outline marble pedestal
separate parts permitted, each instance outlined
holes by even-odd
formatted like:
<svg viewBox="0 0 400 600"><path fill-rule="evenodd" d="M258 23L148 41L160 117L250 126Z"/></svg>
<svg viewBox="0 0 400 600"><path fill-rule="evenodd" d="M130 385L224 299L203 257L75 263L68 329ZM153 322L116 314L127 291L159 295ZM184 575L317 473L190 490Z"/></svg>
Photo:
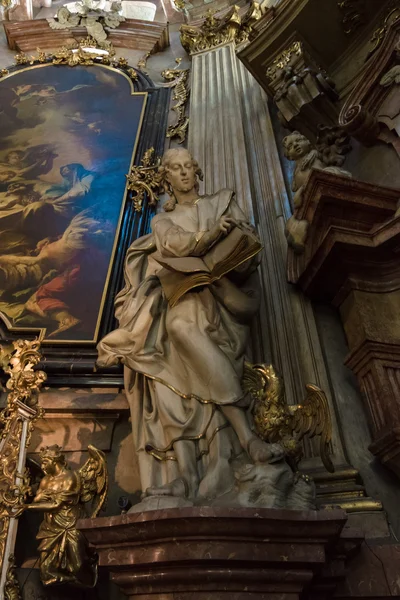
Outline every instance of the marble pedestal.
<svg viewBox="0 0 400 600"><path fill-rule="evenodd" d="M344 574L344 563L347 553L361 543L361 539L344 528L348 516L341 510L311 512L265 509L241 509L193 507L178 509L169 509L110 517L80 520L78 526L98 553L100 566L108 569L111 579L130 600L297 600L306 588L308 598L322 598L329 597Z"/></svg>

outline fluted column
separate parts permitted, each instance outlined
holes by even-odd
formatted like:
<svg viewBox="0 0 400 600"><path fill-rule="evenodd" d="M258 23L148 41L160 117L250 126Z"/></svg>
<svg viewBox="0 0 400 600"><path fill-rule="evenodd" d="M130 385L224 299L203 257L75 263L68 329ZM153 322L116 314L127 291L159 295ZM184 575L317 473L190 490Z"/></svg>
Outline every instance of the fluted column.
<svg viewBox="0 0 400 600"><path fill-rule="evenodd" d="M286 242L284 234L284 224L290 213L289 205L265 93L236 57L234 45L231 43L208 51L192 55L192 75L189 138L189 147L204 171L204 193L210 193L225 187L235 190L238 203L257 227L264 246L261 268L263 298L259 326L255 331L257 359L272 362L284 377L287 399L290 404L298 402L304 397L304 383L315 383L325 390L330 400L332 417L335 421L335 412L330 395L330 388L311 304L301 293L286 283ZM334 423L334 452L338 461L343 460L343 451L336 421Z"/></svg>

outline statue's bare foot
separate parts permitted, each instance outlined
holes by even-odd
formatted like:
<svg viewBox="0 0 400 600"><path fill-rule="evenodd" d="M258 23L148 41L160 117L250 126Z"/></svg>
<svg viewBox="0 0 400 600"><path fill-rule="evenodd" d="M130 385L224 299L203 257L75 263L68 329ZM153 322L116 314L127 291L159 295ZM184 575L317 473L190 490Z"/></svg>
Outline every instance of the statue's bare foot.
<svg viewBox="0 0 400 600"><path fill-rule="evenodd" d="M186 498L188 495L188 487L185 480L182 478L180 478L162 486L156 487L150 487L146 489L144 496L170 496Z"/></svg>
<svg viewBox="0 0 400 600"><path fill-rule="evenodd" d="M284 452L282 448L277 444L270 444L263 442L259 437L255 437L250 440L247 449L248 453L252 460L256 463L272 462L276 462L280 460L284 457Z"/></svg>

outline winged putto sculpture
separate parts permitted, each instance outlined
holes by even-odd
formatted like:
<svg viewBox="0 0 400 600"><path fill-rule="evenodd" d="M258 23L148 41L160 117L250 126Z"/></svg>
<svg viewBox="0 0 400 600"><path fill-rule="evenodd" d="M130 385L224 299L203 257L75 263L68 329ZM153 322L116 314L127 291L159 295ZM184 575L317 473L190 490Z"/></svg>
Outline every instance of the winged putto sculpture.
<svg viewBox="0 0 400 600"><path fill-rule="evenodd" d="M335 470L329 455L329 447L331 440L332 426L328 403L325 393L317 386L310 384L306 385L306 396L302 404L288 406L285 400L283 379L276 372L272 365L256 364L256 366L246 362L244 374L243 385L246 391L251 394L254 401L253 414L255 429L259 436L267 443L279 443L285 451L286 460L294 472L298 472L298 466L303 454L301 440L306 436L310 438L320 435L320 456L325 467L330 473Z"/></svg>
<svg viewBox="0 0 400 600"><path fill-rule="evenodd" d="M79 470L71 470L61 449L58 445L41 448L40 456L42 468L45 474L39 485L36 495L32 503L26 506L27 509L44 511L44 519L36 536L39 541L40 563L40 576L44 585L69 583L84 587L95 587L97 580L97 558L91 551L83 535L76 527L77 520L87 516L96 517L105 503L108 489L108 476L105 454L93 446L88 446L89 458ZM87 512L85 505L90 502L91 506Z"/></svg>

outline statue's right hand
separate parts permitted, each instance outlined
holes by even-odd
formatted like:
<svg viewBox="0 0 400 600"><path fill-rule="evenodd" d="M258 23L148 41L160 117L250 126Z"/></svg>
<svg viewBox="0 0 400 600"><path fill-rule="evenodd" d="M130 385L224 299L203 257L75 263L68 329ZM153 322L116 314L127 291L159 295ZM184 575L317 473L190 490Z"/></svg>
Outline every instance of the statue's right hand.
<svg viewBox="0 0 400 600"><path fill-rule="evenodd" d="M235 220L234 219L230 217L222 216L219 220L218 224L219 228L219 231L227 235L232 229L236 224Z"/></svg>

